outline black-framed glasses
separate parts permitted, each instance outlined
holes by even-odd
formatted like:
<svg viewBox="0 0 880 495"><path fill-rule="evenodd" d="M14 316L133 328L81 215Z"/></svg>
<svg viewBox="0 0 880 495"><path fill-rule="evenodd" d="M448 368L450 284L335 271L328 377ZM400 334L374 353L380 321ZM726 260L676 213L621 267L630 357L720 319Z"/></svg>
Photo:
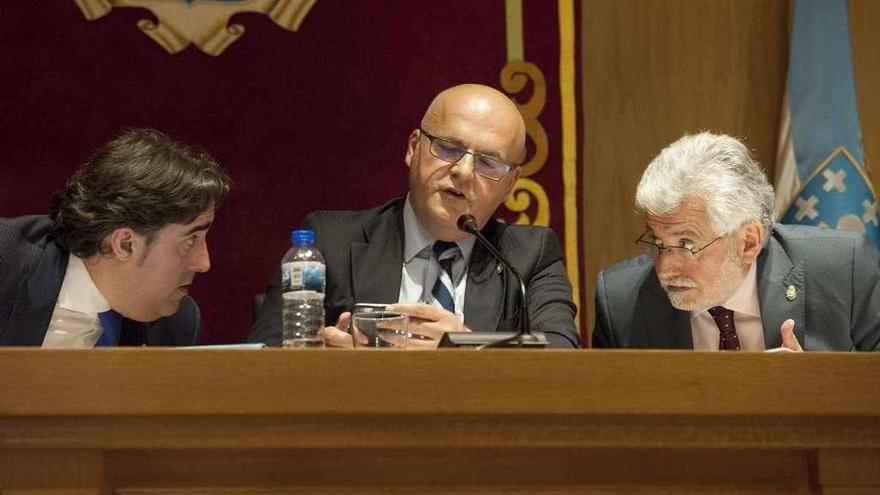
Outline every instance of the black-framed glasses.
<svg viewBox="0 0 880 495"><path fill-rule="evenodd" d="M658 256L665 253L678 253L690 259L695 260L700 252L706 249L714 243L725 236L719 236L701 247L695 247L691 242L684 242L679 246L665 246L660 239L654 236L653 232L646 230L634 242L644 244L654 247ZM686 256L684 253L688 253Z"/></svg>
<svg viewBox="0 0 880 495"><path fill-rule="evenodd" d="M420 132L428 138L430 142L429 150L432 156L449 163L455 163L462 159L467 153L473 156L474 171L478 174L490 180L497 181L503 178L515 165L506 162L497 158L471 151L447 139L432 135L420 127Z"/></svg>

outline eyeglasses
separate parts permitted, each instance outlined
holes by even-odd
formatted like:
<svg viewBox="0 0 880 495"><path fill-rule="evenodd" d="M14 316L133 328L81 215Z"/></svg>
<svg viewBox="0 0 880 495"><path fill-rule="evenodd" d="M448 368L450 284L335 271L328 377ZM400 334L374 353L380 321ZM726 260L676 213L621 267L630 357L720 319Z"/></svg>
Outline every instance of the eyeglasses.
<svg viewBox="0 0 880 495"><path fill-rule="evenodd" d="M717 241L725 236L719 236L701 247L698 248L688 241L683 241L681 246L665 246L660 239L656 238L650 230L647 230L635 240L636 243L646 244L656 249L656 253L658 256L665 253L679 253L691 260L697 259L699 253L707 248ZM683 253L690 253L686 255Z"/></svg>
<svg viewBox="0 0 880 495"><path fill-rule="evenodd" d="M504 177L515 165L503 161L480 153L473 152L447 139L435 136L429 133L420 127L420 132L428 138L430 142L430 154L439 159L449 163L455 163L462 159L466 154L473 155L474 171L478 174L490 180L497 181Z"/></svg>

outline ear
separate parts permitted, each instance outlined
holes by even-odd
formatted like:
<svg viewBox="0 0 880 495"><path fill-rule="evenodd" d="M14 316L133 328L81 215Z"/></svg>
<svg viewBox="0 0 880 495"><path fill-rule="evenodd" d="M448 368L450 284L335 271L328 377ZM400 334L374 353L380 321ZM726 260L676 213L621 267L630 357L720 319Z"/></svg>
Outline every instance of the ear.
<svg viewBox="0 0 880 495"><path fill-rule="evenodd" d="M421 134L419 129L414 129L409 136L407 146L405 157L405 162L407 167L411 167L412 162L415 156L418 152L417 148L418 146Z"/></svg>
<svg viewBox="0 0 880 495"><path fill-rule="evenodd" d="M764 231L762 224L756 221L748 224L743 227L743 242L741 254L741 259L744 264L750 264L754 262L759 254L763 247Z"/></svg>
<svg viewBox="0 0 880 495"><path fill-rule="evenodd" d="M507 189L504 195L506 198L510 194L519 178L520 172L521 167L515 166L510 172L506 178L508 182Z"/></svg>
<svg viewBox="0 0 880 495"><path fill-rule="evenodd" d="M116 229L105 238L104 242L108 248L107 256L114 257L121 261L126 261L133 258L135 250L142 249L143 237L134 232L129 226Z"/></svg>

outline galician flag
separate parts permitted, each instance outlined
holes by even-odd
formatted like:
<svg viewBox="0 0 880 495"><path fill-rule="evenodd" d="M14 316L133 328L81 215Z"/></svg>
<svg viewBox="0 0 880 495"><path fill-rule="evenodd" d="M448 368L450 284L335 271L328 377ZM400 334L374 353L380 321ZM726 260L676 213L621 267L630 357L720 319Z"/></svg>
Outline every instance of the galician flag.
<svg viewBox="0 0 880 495"><path fill-rule="evenodd" d="M780 223L795 223L854 230L865 233L880 246L880 236L876 195L866 171L858 113L850 45L846 0L796 0L786 94L777 159L776 196L776 213Z"/></svg>

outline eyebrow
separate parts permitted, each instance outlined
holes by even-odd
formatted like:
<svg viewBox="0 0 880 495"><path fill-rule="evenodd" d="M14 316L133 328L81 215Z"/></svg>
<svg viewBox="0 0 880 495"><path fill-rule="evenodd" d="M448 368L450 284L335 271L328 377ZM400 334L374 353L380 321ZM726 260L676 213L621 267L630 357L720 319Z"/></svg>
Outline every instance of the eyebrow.
<svg viewBox="0 0 880 495"><path fill-rule="evenodd" d="M694 237L698 237L699 235L698 233L690 229L685 229L683 230L675 231L670 233L670 236L675 237L689 236ZM655 238L657 235L651 228L646 225L646 230L652 234Z"/></svg>
<svg viewBox="0 0 880 495"><path fill-rule="evenodd" d="M198 231L207 231L212 225L212 221L207 221L207 222L192 227L186 232L185 232L183 236L188 236Z"/></svg>

